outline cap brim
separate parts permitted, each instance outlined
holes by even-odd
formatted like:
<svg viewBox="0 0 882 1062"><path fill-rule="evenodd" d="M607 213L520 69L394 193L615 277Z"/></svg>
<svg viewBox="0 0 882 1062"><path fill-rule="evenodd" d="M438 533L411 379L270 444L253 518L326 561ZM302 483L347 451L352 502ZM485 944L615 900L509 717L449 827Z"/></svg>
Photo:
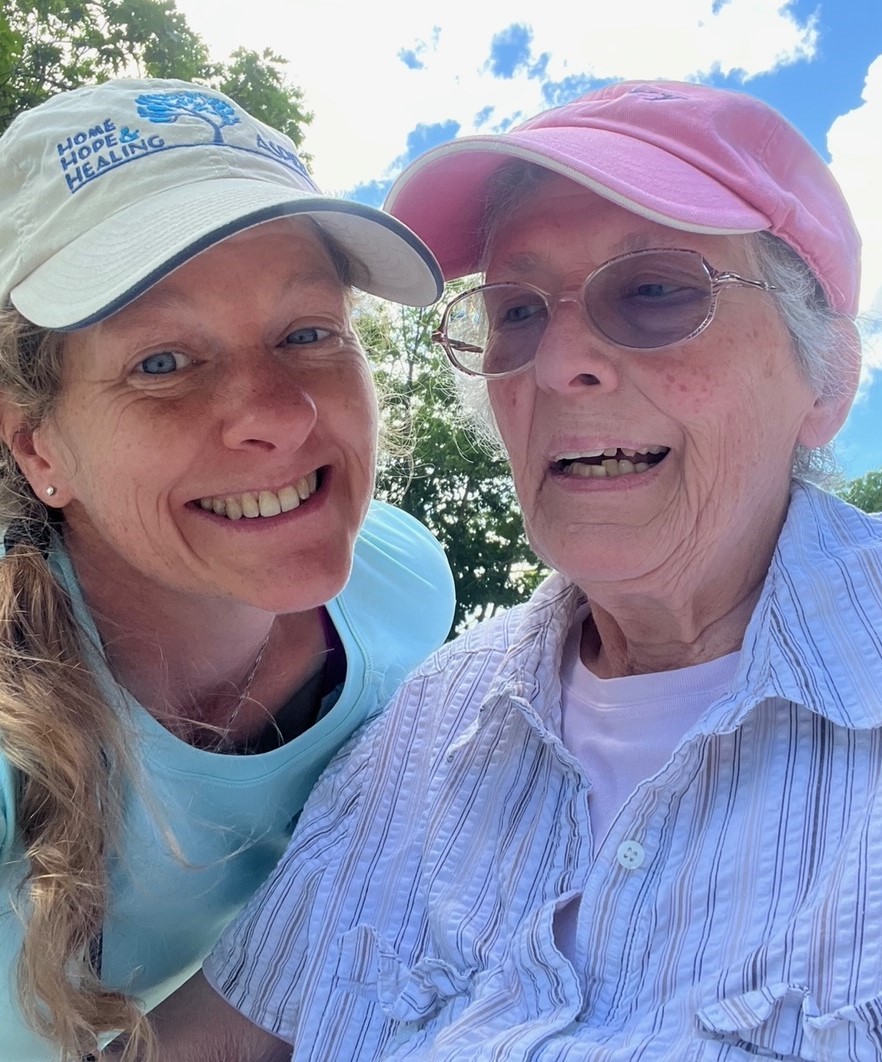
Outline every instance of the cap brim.
<svg viewBox="0 0 882 1062"><path fill-rule="evenodd" d="M517 157L567 177L640 216L676 229L716 235L746 234L770 228L770 220L713 177L662 148L611 130L581 126L573 129L537 128L499 136L472 136L440 145L412 164L394 183L384 206L431 246L447 280L477 272L481 267L480 237L489 177L509 159Z"/></svg>
<svg viewBox="0 0 882 1062"><path fill-rule="evenodd" d="M435 303L444 288L436 258L404 224L384 212L368 206L253 179L232 178L168 188L109 217L67 245L18 284L9 294L13 305L36 325L59 331L77 329L96 322L124 307L178 266L230 235L274 218L307 214L351 256L356 266L353 281L363 291L407 305L422 306Z"/></svg>

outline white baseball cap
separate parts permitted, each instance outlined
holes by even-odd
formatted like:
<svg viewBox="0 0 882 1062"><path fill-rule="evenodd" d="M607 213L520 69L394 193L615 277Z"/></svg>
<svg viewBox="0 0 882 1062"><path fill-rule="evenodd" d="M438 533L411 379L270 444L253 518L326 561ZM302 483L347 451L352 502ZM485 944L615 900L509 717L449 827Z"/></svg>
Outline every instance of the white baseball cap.
<svg viewBox="0 0 882 1062"><path fill-rule="evenodd" d="M315 186L289 138L257 120L220 92L178 80L115 80L62 93L17 117L0 139L0 305L13 304L30 322L55 330L74 330L103 319L125 306L181 264L230 235L274 218L306 214L353 259L355 286L373 294L409 305L429 305L440 296L444 282L433 254L403 223L378 209L322 194Z"/></svg>

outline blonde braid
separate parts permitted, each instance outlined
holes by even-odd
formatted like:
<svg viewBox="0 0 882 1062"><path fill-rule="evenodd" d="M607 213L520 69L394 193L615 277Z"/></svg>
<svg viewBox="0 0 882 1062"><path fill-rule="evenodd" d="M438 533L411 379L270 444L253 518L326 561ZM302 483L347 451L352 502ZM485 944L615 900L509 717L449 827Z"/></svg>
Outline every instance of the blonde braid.
<svg viewBox="0 0 882 1062"><path fill-rule="evenodd" d="M73 1062L96 1050L100 1034L119 1030L131 1038L123 1058L156 1059L152 1036L135 1000L102 987L90 958L90 945L100 934L106 905L107 859L119 836L122 786L126 763L120 721L102 696L84 658L80 635L68 597L52 575L44 552L36 544L45 533L48 515L19 470L9 447L0 441L0 521L13 541L0 565L0 748L17 772L20 786L17 825L26 850L28 869L18 901L26 925L18 972L21 1007L32 1028L58 1045L61 1058ZM37 329L13 310L0 311L0 390L6 403L21 410L32 428L49 415L59 390L63 337Z"/></svg>

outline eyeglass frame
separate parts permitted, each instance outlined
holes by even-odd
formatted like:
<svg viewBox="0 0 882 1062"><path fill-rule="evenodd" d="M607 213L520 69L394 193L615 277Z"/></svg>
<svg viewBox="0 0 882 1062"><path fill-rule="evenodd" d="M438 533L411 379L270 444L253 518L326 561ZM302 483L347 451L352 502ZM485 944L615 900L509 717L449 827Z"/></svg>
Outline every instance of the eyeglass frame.
<svg viewBox="0 0 882 1062"><path fill-rule="evenodd" d="M519 367L499 373L486 373L467 367L458 361L453 348L474 353L484 353L480 348L450 339L446 334L450 313L459 302L486 289L507 286L524 288L541 296L547 307L549 322L554 308L562 301L578 302L582 307L589 324L605 341L620 349L652 352L678 346L695 338L709 326L713 319L720 290L728 284L739 284L769 293L781 290L770 282L748 279L731 270L718 270L710 264L701 252L690 248L655 247L627 252L610 258L590 272L576 291L564 292L556 296L535 285L520 281L500 281L479 285L459 294L445 306L438 328L431 333L431 342L442 346L448 359L456 370L472 377L487 379L502 379L522 373L535 362L536 355ZM671 342L652 347L635 347L614 340L602 331L588 309L585 293L589 284L609 266L634 257L668 252L685 253L695 257L699 260L710 282L710 299L704 320L689 334Z"/></svg>

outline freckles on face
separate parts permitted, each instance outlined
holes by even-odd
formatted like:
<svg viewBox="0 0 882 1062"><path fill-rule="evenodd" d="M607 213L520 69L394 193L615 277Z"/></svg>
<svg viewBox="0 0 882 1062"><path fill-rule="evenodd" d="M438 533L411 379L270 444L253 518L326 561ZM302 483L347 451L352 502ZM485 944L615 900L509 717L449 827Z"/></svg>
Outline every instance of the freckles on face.
<svg viewBox="0 0 882 1062"><path fill-rule="evenodd" d="M111 550L128 568L116 577L176 591L238 599L280 612L313 606L338 592L351 565L351 551L372 495L378 416L371 371L351 326L349 297L324 246L307 223L273 222L232 238L202 253L105 323L71 335L65 353L62 394L42 432L73 550L96 564Z"/></svg>
<svg viewBox="0 0 882 1062"><path fill-rule="evenodd" d="M787 501L794 448L815 399L799 368L791 340L770 293L729 284L720 290L713 319L697 337L657 350L630 350L608 341L593 324L586 309L569 299L554 303L532 366L519 375L488 383L491 405L506 448L533 547L546 561L577 580L643 573L670 565L682 571L766 542ZM517 219L497 230L488 263L488 280L531 284L553 296L577 292L587 276L614 256L646 248L697 250L713 268L757 280L746 237L694 235L651 223L561 178L552 178L518 212ZM664 448L664 456L642 471L604 480L584 475L604 448L642 450L645 443Z"/></svg>
<svg viewBox="0 0 882 1062"><path fill-rule="evenodd" d="M662 393L663 398L665 394L684 403L686 409L691 412L698 413L705 407L712 394L712 388L709 382L702 378L702 374L688 371L681 375L676 375L670 372L666 373L663 380L664 386Z"/></svg>
<svg viewBox="0 0 882 1062"><path fill-rule="evenodd" d="M54 444L63 464L62 476L70 481L71 504L88 505L88 500L96 491L121 497L153 490L150 516L157 512L163 485L170 493L177 479L198 459L198 449L191 442L205 430L198 413L199 400L195 394L168 394L160 398L130 385L130 357L122 355L126 343L99 326L71 335L66 346L61 396L50 421Z"/></svg>

